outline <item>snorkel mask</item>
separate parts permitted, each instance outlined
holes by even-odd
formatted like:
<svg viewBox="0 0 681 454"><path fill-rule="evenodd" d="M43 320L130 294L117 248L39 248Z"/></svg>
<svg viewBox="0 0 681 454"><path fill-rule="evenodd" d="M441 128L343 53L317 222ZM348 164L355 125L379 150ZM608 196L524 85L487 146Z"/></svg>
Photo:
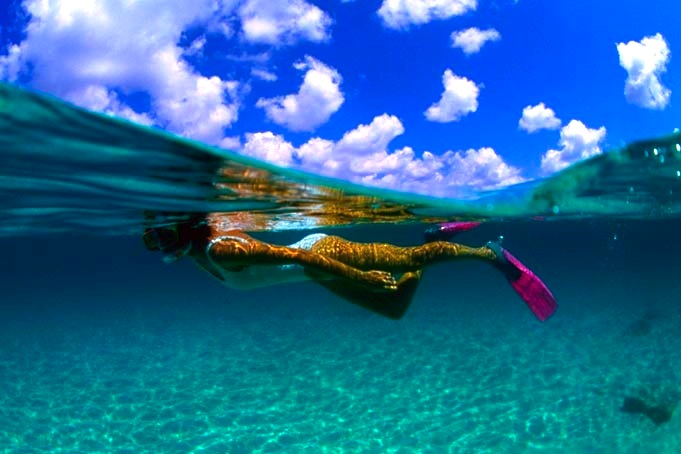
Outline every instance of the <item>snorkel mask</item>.
<svg viewBox="0 0 681 454"><path fill-rule="evenodd" d="M167 227L159 227L146 229L142 237L145 245L150 251L160 251L164 253L163 261L167 263L172 263L188 253L192 245L191 241L187 241L186 244L181 243L177 225Z"/></svg>

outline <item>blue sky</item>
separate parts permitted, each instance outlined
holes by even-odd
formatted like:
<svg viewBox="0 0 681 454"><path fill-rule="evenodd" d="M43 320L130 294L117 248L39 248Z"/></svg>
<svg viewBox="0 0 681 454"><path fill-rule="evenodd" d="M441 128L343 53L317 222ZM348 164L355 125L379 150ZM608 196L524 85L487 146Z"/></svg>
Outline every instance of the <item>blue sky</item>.
<svg viewBox="0 0 681 454"><path fill-rule="evenodd" d="M441 196L463 196L470 189L490 189L549 175L574 162L634 140L671 133L679 124L680 63L671 56L681 44L678 1L487 0L220 0L132 1L16 0L0 12L0 79L50 93L81 106L159 127L181 135L283 165L366 184Z"/></svg>

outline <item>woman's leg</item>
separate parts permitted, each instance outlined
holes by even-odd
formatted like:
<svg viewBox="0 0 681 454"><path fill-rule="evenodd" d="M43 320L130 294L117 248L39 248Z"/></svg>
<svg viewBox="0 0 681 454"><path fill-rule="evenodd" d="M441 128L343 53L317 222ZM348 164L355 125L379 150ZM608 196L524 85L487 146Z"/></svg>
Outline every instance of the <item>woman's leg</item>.
<svg viewBox="0 0 681 454"><path fill-rule="evenodd" d="M211 261L229 271L237 271L241 268L252 265L269 265L298 264L315 273L323 273L320 277L328 279L334 277L348 279L373 290L391 292L397 290L397 283L391 273L380 268L370 269L360 269L335 258L326 256L315 251L274 245L257 240L241 231L225 232L225 233L211 240L206 248L206 253ZM276 267L272 267L272 272L276 272Z"/></svg>
<svg viewBox="0 0 681 454"><path fill-rule="evenodd" d="M431 264L452 260L466 258L471 258L488 261L493 263L497 261L497 257L494 251L486 246L474 248L460 244L443 241L436 241L417 246L403 247L385 243L360 243L352 242L336 236L327 236L314 244L310 250L321 255L331 258L360 269L378 269L392 271L417 270Z"/></svg>
<svg viewBox="0 0 681 454"><path fill-rule="evenodd" d="M401 276L397 283L397 290L390 292L380 292L370 291L352 281L336 279L330 280L317 280L317 283L331 291L338 296L349 302L391 319L397 320L402 318L411 304L416 290L420 281L422 271L408 271Z"/></svg>
<svg viewBox="0 0 681 454"><path fill-rule="evenodd" d="M516 292L540 320L545 320L552 315L557 306L555 299L548 288L535 274L499 245L491 242L482 247L474 248L459 244L442 241L436 241L413 247L402 247L381 243L353 243L338 237L329 236L316 243L311 249L317 253L331 257L360 269L381 269L395 272L407 270L419 270L430 264L464 258L472 258L487 261L502 272Z"/></svg>

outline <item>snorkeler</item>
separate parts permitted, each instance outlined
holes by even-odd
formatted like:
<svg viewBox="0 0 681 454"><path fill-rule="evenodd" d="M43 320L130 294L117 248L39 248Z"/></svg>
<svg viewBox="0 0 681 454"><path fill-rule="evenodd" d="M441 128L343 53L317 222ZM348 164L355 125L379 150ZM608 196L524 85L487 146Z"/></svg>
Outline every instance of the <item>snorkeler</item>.
<svg viewBox="0 0 681 454"><path fill-rule="evenodd" d="M289 246L280 246L258 240L240 230L220 231L203 220L147 229L143 237L146 247L151 250L164 252L164 261L172 262L186 255L192 257L197 264L232 288L245 289L299 281L313 280L345 299L389 318L398 319L403 316L410 304L424 268L431 264L467 258L488 262L503 273L516 291L540 320L546 320L556 309L555 299L540 279L497 243L491 242L482 247L476 248L448 241L455 233L475 227L478 223L453 222L441 224L426 231L426 243L417 246L403 247L385 243L357 243L335 236L318 233L309 235Z"/></svg>

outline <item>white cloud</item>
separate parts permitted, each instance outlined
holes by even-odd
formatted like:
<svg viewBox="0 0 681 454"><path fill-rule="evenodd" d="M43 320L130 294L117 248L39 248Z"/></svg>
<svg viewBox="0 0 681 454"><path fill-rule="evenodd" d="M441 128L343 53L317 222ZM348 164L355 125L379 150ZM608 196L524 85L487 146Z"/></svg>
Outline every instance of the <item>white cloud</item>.
<svg viewBox="0 0 681 454"><path fill-rule="evenodd" d="M431 121L442 122L448 122L457 121L462 117L477 110L478 104L479 87L472 81L464 77L457 76L448 68L443 75L443 84L445 89L439 101L429 107L425 113L426 118Z"/></svg>
<svg viewBox="0 0 681 454"><path fill-rule="evenodd" d="M239 83L234 81L225 81L216 76L208 77L197 75L183 60L179 59L178 48L169 47L164 51L159 51L153 56L151 61L164 71L157 87L147 88L154 98L155 109L161 124L170 130L180 134L214 144L222 140L224 128L229 126L237 119ZM235 100L230 104L225 103L224 99Z"/></svg>
<svg viewBox="0 0 681 454"><path fill-rule="evenodd" d="M88 109L97 111L125 118L134 122L146 125L153 125L153 119L146 114L133 111L130 107L120 102L117 95L103 86L94 84L85 86L71 92L71 100L72 102Z"/></svg>
<svg viewBox="0 0 681 454"><path fill-rule="evenodd" d="M299 161L305 163L303 167L316 173L320 172L327 175L335 173L340 166L339 162L335 160L333 155L335 144L333 141L320 138L312 138L296 150L296 155Z"/></svg>
<svg viewBox="0 0 681 454"><path fill-rule="evenodd" d="M0 57L0 80L8 80L12 81L17 79L22 65L22 49L20 45L13 44L8 47L8 54Z"/></svg>
<svg viewBox="0 0 681 454"><path fill-rule="evenodd" d="M475 27L474 27L463 30L456 31L451 34L452 43L452 47L457 48L461 48L466 55L473 54L479 52L484 44L489 41L497 41L501 39L501 36L497 30L493 29L481 30Z"/></svg>
<svg viewBox="0 0 681 454"><path fill-rule="evenodd" d="M398 117L384 114L374 118L369 124L360 125L347 133L337 142L319 138L313 138L297 148L270 132L247 135L246 150L248 154L278 163L291 162L291 155L296 166L307 171L369 185L438 196L463 197L470 194L475 190L496 188L524 181L519 169L508 165L493 149L488 147L463 151L449 151L439 156L425 150L419 157L411 147L404 147L393 152L388 149L390 142L405 131Z"/></svg>
<svg viewBox="0 0 681 454"><path fill-rule="evenodd" d="M226 59L239 63L249 63L259 65L263 65L269 62L272 57L272 51L265 51L256 53L243 52L240 54L229 54L225 55Z"/></svg>
<svg viewBox="0 0 681 454"><path fill-rule="evenodd" d="M241 150L242 146L239 136L229 136L222 139L219 144L219 147L232 151Z"/></svg>
<svg viewBox="0 0 681 454"><path fill-rule="evenodd" d="M129 2L110 1L88 2L26 0L24 6L30 14L25 40L19 45L20 52L11 54L10 66L5 62L5 73L12 80L22 72L29 78L32 86L84 106L148 122L154 117L155 123L177 133L211 143L218 143L223 136L223 130L236 120L239 104L238 96L239 83L215 77L204 77L182 58L185 50L177 46L183 31L191 25L207 21L218 12L212 0L187 0L170 8L165 1ZM127 93L146 93L150 95L151 111L147 113L135 112L118 99Z"/></svg>
<svg viewBox="0 0 681 454"><path fill-rule="evenodd" d="M666 71L666 66L670 58L670 51L667 43L660 33L653 36L645 37L639 42L617 43L617 50L619 54L620 64L628 73L624 91L627 101L638 106L651 109L663 109L668 105L672 91L664 86L659 79L660 75Z"/></svg>
<svg viewBox="0 0 681 454"><path fill-rule="evenodd" d="M277 75L272 72L259 68L253 68L251 71L251 75L259 79L270 82L276 81L278 79Z"/></svg>
<svg viewBox="0 0 681 454"><path fill-rule="evenodd" d="M520 174L520 170L507 164L491 147L484 147L477 150L471 149L461 152L447 152L441 158L449 170L444 181L447 186L470 186L483 189L492 189L524 181Z"/></svg>
<svg viewBox="0 0 681 454"><path fill-rule="evenodd" d="M207 40L205 36L201 36L193 41L188 48L184 49L184 55L189 56L201 56Z"/></svg>
<svg viewBox="0 0 681 454"><path fill-rule="evenodd" d="M588 128L580 121L574 119L561 129L559 145L561 145L561 149L557 150L553 149L548 151L542 156L541 163L541 168L544 174L550 174L559 171L576 162L596 155L602 153L600 145L606 134L606 128L602 127L595 129Z"/></svg>
<svg viewBox="0 0 681 454"><path fill-rule="evenodd" d="M28 15L24 41L9 46L7 55L0 57L0 78L12 81L20 79L29 85L83 106L146 123L152 122L172 132L213 144L219 144L224 137L224 132L237 120L241 96L247 87L235 81L227 80L215 75L203 75L185 59L201 54L211 33L220 33L229 38L240 28L242 37L245 41L275 45L292 44L300 40L321 41L328 39L331 20L325 12L303 0L272 1L262 0L178 0L171 5L163 0L132 1L102 0L89 2L25 0L22 4ZM123 102L128 94L148 96L150 106L148 112L137 112ZM202 27L208 32L182 48L179 44L184 32L193 27ZM256 72L256 76L271 80L272 73Z"/></svg>
<svg viewBox="0 0 681 454"><path fill-rule="evenodd" d="M295 68L302 71L306 71L303 82L298 93L274 98L260 98L255 105L264 109L269 119L294 131L310 131L328 121L331 115L337 111L345 100L340 88L342 78L336 70L307 55L304 61L294 64Z"/></svg>
<svg viewBox="0 0 681 454"><path fill-rule="evenodd" d="M362 124L344 134L340 140L335 142L319 138L313 138L297 149L296 155L301 166L308 171L341 178L346 178L347 174L359 169L357 162L385 151L392 140L404 132L404 127L397 117L385 113L374 118L370 124Z"/></svg>
<svg viewBox="0 0 681 454"><path fill-rule="evenodd" d="M362 154L369 154L378 151L383 151L394 138L404 133L404 128L400 120L396 116L385 114L375 117L369 125L360 125L354 129L344 134L342 138L338 143L339 149Z"/></svg>
<svg viewBox="0 0 681 454"><path fill-rule="evenodd" d="M542 102L534 106L527 105L522 112L522 116L519 122L519 127L527 132L532 133L542 129L558 129L561 125L561 120L556 117L555 113L551 108L547 108L543 102Z"/></svg>
<svg viewBox="0 0 681 454"><path fill-rule="evenodd" d="M424 24L436 19L445 19L455 16L462 15L477 8L477 0L384 0L378 12L379 15L387 27L397 29L403 29L407 28L411 25L417 25Z"/></svg>
<svg viewBox="0 0 681 454"><path fill-rule="evenodd" d="M270 132L260 132L256 133L246 133L246 143L242 150L244 154L282 166L289 166L293 160L294 147L281 136Z"/></svg>
<svg viewBox="0 0 681 454"><path fill-rule="evenodd" d="M329 37L329 29L332 22L328 14L317 7L303 0L248 0L242 4L238 11L241 22L243 36L248 42L271 44L271 45L290 44L300 40L307 40L315 42L326 41Z"/></svg>
<svg viewBox="0 0 681 454"><path fill-rule="evenodd" d="M412 191L431 195L448 196L463 195L472 188L479 189L490 189L523 181L519 169L509 166L490 148L460 152L449 151L440 156L427 151L418 156L411 147L404 147L393 152L388 151L389 142L405 132L404 127L397 117L384 114L374 118L369 125L361 125L346 133L335 145L332 151L325 151L335 163L332 171L326 170L327 175L350 179L355 182L404 191ZM300 164L306 169L310 169L308 162L303 158ZM324 173L325 169L315 165L314 169Z"/></svg>

